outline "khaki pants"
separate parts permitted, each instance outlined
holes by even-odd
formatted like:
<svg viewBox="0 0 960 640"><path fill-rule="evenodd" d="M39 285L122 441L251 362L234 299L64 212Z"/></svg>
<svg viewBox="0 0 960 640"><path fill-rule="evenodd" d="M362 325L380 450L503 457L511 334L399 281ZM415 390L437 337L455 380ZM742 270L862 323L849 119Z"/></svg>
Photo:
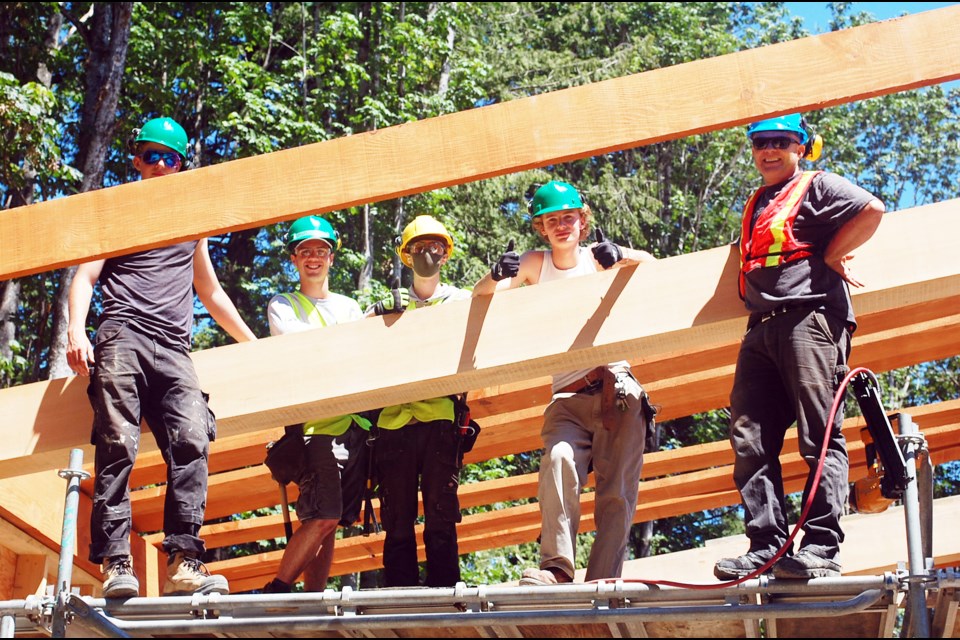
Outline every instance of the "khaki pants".
<svg viewBox="0 0 960 640"><path fill-rule="evenodd" d="M628 407L618 428L610 431L603 429L601 415L601 392L570 394L556 394L545 412L542 434L544 450L540 468L538 497L542 516L540 568L558 567L572 578L575 570L576 537L580 519L580 495L592 467L596 480L595 510L596 536L590 555L586 580L613 578L621 576L629 533L635 512L647 425L644 409L648 402L641 386L631 377L627 386Z"/></svg>

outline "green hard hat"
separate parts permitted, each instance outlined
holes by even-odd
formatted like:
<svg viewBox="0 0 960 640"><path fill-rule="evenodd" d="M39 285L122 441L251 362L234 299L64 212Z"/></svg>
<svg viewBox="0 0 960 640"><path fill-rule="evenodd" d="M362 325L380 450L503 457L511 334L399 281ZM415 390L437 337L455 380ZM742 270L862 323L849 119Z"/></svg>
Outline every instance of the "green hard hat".
<svg viewBox="0 0 960 640"><path fill-rule="evenodd" d="M135 144L143 142L152 142L164 145L175 151L185 159L187 150L188 138L186 133L182 126L173 119L166 117L158 117L146 122L135 138Z"/></svg>
<svg viewBox="0 0 960 640"><path fill-rule="evenodd" d="M560 210L583 208L583 204L579 194L575 188L568 183L560 181L550 181L539 188L534 195L531 207L531 212L534 217Z"/></svg>
<svg viewBox="0 0 960 640"><path fill-rule="evenodd" d="M334 251L340 250L341 244L339 235L330 222L323 218L315 215L311 215L298 219L292 223L285 236L285 243L292 253L300 243L306 240L316 239L326 241Z"/></svg>

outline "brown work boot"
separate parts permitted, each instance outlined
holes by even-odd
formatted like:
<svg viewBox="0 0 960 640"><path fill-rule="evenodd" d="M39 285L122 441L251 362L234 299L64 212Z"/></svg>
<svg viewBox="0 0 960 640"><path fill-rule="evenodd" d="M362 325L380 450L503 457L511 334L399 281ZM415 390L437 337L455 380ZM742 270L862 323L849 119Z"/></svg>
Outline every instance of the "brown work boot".
<svg viewBox="0 0 960 640"><path fill-rule="evenodd" d="M565 574L562 570L553 568L542 569L534 568L525 569L519 582L520 586L546 586L572 582L571 578Z"/></svg>
<svg viewBox="0 0 960 640"><path fill-rule="evenodd" d="M167 575L163 591L163 595L183 595L216 593L229 594L229 587L226 578L220 575L211 575L198 557L188 552L176 551L168 557Z"/></svg>
<svg viewBox="0 0 960 640"><path fill-rule="evenodd" d="M102 572L104 577L103 588L103 598L127 598L139 595L139 582L133 570L131 557L127 556L116 556L106 559Z"/></svg>

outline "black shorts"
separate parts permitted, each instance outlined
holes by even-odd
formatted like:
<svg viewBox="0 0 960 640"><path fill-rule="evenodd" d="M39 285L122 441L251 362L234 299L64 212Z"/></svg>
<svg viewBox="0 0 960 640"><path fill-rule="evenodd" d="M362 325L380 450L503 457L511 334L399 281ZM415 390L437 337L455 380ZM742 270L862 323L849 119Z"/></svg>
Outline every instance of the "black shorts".
<svg viewBox="0 0 960 640"><path fill-rule="evenodd" d="M302 522L315 519L338 520L341 526L349 526L359 519L365 481L368 470L368 448L366 444L368 432L352 423L350 427L342 436L313 435L304 437L307 445L306 468L298 481L299 495L296 506L298 519Z"/></svg>

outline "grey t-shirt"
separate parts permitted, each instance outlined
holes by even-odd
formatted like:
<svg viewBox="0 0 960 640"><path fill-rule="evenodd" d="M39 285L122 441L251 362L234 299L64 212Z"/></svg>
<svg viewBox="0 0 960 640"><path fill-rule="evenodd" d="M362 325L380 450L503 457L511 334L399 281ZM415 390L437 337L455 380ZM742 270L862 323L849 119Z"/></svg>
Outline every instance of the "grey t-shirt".
<svg viewBox="0 0 960 640"><path fill-rule="evenodd" d="M114 323L126 324L170 347L189 353L193 320L194 293L193 289L194 257L198 241L194 240L170 246L157 248L105 260L99 279L103 295L103 312L100 318L98 336L107 325Z"/></svg>
<svg viewBox="0 0 960 640"><path fill-rule="evenodd" d="M809 191L801 204L793 229L798 242L810 243L812 255L774 267L755 269L745 276L745 303L748 311L764 313L785 304L820 306L833 315L855 326L855 320L847 284L837 272L827 266L823 259L826 248L840 227L857 215L875 196L840 176L828 173L819 173L813 180ZM754 222L761 211L789 181L768 187L758 197L754 210Z"/></svg>

